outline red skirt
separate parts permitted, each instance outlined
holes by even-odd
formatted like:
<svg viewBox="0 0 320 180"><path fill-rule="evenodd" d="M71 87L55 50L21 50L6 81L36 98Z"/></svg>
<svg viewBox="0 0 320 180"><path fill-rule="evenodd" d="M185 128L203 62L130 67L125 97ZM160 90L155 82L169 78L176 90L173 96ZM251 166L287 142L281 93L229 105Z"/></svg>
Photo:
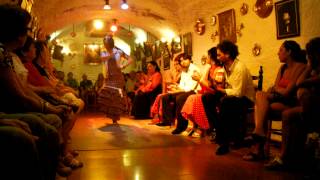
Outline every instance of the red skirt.
<svg viewBox="0 0 320 180"><path fill-rule="evenodd" d="M196 124L202 129L209 129L209 125L207 117L205 111L202 101L201 96L202 98L202 94L193 94L188 97L181 111L182 116L187 119L192 121Z"/></svg>

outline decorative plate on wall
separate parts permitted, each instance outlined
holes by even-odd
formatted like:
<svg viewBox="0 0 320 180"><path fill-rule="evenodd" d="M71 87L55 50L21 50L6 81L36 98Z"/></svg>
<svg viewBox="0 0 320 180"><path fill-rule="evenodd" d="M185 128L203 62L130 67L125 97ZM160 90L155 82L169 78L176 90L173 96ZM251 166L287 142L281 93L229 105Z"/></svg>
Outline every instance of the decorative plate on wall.
<svg viewBox="0 0 320 180"><path fill-rule="evenodd" d="M271 13L273 8L273 4L272 0L257 0L253 8L253 10L259 17L264 18L268 17Z"/></svg>
<svg viewBox="0 0 320 180"><path fill-rule="evenodd" d="M205 25L202 19L197 19L196 23L194 27L195 28L195 32L200 35L203 35L205 32Z"/></svg>
<svg viewBox="0 0 320 180"><path fill-rule="evenodd" d="M246 15L248 12L249 7L248 4L244 3L243 3L240 9L241 16L242 15Z"/></svg>

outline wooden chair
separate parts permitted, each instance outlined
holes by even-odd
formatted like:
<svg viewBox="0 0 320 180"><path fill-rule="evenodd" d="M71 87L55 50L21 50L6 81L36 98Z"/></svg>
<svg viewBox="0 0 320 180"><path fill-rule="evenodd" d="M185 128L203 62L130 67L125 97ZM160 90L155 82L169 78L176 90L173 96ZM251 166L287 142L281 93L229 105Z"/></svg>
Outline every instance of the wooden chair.
<svg viewBox="0 0 320 180"><path fill-rule="evenodd" d="M253 74L252 79L255 83L255 89L256 93L258 91L262 91L263 87L263 68L261 65L259 69L259 74L258 76L254 76ZM248 107L247 111L246 112L246 118L247 122L246 123L248 127L253 127L254 125L254 108L255 108L253 105L252 107ZM250 130L250 128L247 129Z"/></svg>

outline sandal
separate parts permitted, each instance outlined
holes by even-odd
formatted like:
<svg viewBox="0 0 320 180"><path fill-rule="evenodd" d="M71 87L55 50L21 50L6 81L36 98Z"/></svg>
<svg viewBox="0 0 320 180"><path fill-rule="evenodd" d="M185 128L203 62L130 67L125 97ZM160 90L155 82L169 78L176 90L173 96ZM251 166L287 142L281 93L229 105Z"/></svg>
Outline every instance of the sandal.
<svg viewBox="0 0 320 180"><path fill-rule="evenodd" d="M147 124L149 125L153 125L157 124L161 122L160 119L156 118L158 119L154 119L149 123Z"/></svg>
<svg viewBox="0 0 320 180"><path fill-rule="evenodd" d="M196 138L200 138L203 137L202 133L197 131L195 131L192 135L192 137Z"/></svg>
<svg viewBox="0 0 320 180"><path fill-rule="evenodd" d="M264 155L260 155L256 153L250 152L248 153L247 154L243 156L243 160L248 161L260 161L265 160L265 159Z"/></svg>
<svg viewBox="0 0 320 180"><path fill-rule="evenodd" d="M59 162L56 170L57 174L62 177L68 177L70 174L71 176L72 170L71 168L66 166L61 162Z"/></svg>
<svg viewBox="0 0 320 180"><path fill-rule="evenodd" d="M75 157L79 156L79 152L75 150L71 150L69 151L72 156Z"/></svg>
<svg viewBox="0 0 320 180"><path fill-rule="evenodd" d="M79 168L83 167L83 163L76 159L70 154L67 154L64 158L63 156L63 161L64 165L69 167L73 169Z"/></svg>

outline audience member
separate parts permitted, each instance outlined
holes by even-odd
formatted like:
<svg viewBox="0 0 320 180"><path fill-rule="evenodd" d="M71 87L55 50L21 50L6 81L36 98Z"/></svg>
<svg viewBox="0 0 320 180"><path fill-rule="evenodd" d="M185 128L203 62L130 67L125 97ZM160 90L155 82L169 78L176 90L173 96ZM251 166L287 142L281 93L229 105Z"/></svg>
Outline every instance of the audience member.
<svg viewBox="0 0 320 180"><path fill-rule="evenodd" d="M239 53L238 48L235 44L230 41L224 41L219 43L217 47L217 52L218 60L224 64L226 75L226 87L224 88L217 86L215 88L216 91L223 94L223 97L217 102L216 100L215 104L219 104L219 116L215 113L213 117L212 121L216 121L216 141L218 145L216 152L217 155L221 155L225 154L229 152L229 145L230 141L238 142L242 139L244 135L242 131L244 123L244 115L245 111L248 107L253 105L254 99L254 93L255 93L251 74L244 64L240 60L236 59ZM213 106L211 111L216 112L216 106Z"/></svg>
<svg viewBox="0 0 320 180"><path fill-rule="evenodd" d="M305 57L303 57L299 44L294 41L285 41L281 46L278 53L279 61L284 64L280 68L276 79L274 85L266 92L260 91L256 93L255 116L255 128L252 136L253 140L257 143L253 151L243 157L246 160L260 160L265 158L264 150L264 146L266 139L266 131L265 125L268 118L280 116L284 110L297 105L296 92L296 83L298 78L305 68Z"/></svg>
<svg viewBox="0 0 320 180"><path fill-rule="evenodd" d="M131 115L135 117L135 119L146 119L150 118L150 109L157 95L161 93L162 91L162 77L160 73L160 69L155 61L150 61L147 66L148 76L148 80L146 84L144 85L140 85L140 87L135 91L135 95L132 108Z"/></svg>
<svg viewBox="0 0 320 180"><path fill-rule="evenodd" d="M223 68L221 64L217 59L217 51L215 46L208 51L208 56L206 64L204 68L204 73L202 79L198 73L193 75L193 79L197 81L201 85L201 90L196 94L189 96L184 105L181 111L182 116L186 119L191 120L194 124L193 129L189 132L187 132L188 135L192 135L192 137L200 137L204 134L203 130L207 130L211 127L212 130L214 127L211 122L209 124L207 117L205 109L206 108L210 111L215 105L209 107L204 107L202 101L202 97L204 94L221 97L217 95L213 87L218 86L224 89L224 81L225 81ZM199 129L197 128L199 125Z"/></svg>

